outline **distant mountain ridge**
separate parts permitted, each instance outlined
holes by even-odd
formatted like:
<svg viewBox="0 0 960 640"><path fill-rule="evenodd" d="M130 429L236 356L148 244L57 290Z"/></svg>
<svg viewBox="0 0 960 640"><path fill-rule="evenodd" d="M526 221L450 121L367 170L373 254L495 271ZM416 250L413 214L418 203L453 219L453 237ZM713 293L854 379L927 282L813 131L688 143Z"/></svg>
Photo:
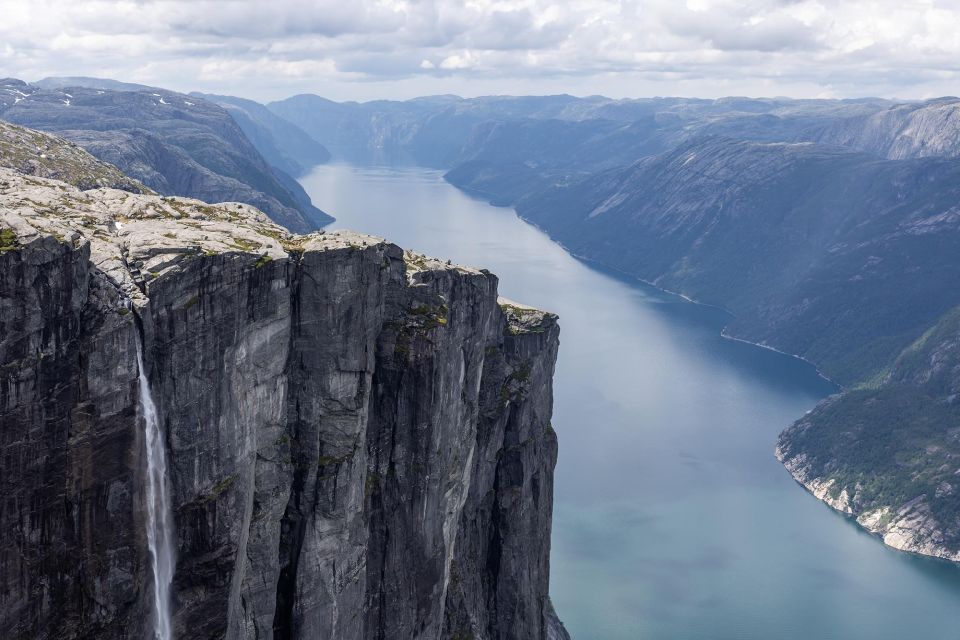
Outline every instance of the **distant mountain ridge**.
<svg viewBox="0 0 960 640"><path fill-rule="evenodd" d="M268 164L233 119L223 108L206 100L160 89L116 90L75 87L45 89L13 79L0 80L0 119L32 128L53 132L78 144L98 158L112 164L160 194L186 196L210 202L239 201L258 207L279 223L294 231L308 231L331 221L330 217L312 205L309 198L296 181Z"/></svg>
<svg viewBox="0 0 960 640"><path fill-rule="evenodd" d="M210 94L194 93L190 95L204 98L221 106L231 115L247 136L271 165L295 177L302 175L318 164L323 164L330 160L331 154L323 145L316 141L300 128L275 114L264 106L254 101L235 97Z"/></svg>
<svg viewBox="0 0 960 640"><path fill-rule="evenodd" d="M329 148L334 155L353 162L387 162L400 160L447 169L482 155L502 153L497 144L485 140L484 133L501 128L520 135L517 139L505 136L497 142L508 144L515 155L531 154L522 160L536 163L543 157L540 147L526 143L550 135L550 123L562 129L551 141L553 153L548 156L553 160L575 159L578 152L590 149L595 157L605 145L618 149L606 165L627 164L644 155L662 152L694 136L709 133L763 140L792 141L811 138L826 121L842 117L869 116L894 104L882 99L842 100L807 100L728 98L713 100L689 98L664 98L616 100L600 96L581 98L567 95L545 96L492 96L468 99L446 96L403 101L335 102L310 94L303 94L267 104L268 109L295 124ZM581 143L566 146L566 135ZM590 145L582 143L593 136L601 136Z"/></svg>
<svg viewBox="0 0 960 640"><path fill-rule="evenodd" d="M891 159L904 159L922 157L960 157L960 98L946 97L919 103L900 104L873 114L850 117L826 125L811 136L818 142L839 145L873 153Z"/></svg>

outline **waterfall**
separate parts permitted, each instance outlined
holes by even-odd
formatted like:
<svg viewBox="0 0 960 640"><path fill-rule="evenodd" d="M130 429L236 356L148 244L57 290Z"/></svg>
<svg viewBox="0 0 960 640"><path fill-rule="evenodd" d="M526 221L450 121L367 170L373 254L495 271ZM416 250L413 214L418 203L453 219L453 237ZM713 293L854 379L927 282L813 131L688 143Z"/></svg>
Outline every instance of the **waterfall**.
<svg viewBox="0 0 960 640"><path fill-rule="evenodd" d="M167 474L165 447L159 420L147 377L144 364L142 338L137 332L137 360L139 372L139 402L144 426L147 457L146 481L147 499L147 538L152 566L154 589L154 640L172 640L172 623L170 605L170 592L175 563L173 540L172 512Z"/></svg>

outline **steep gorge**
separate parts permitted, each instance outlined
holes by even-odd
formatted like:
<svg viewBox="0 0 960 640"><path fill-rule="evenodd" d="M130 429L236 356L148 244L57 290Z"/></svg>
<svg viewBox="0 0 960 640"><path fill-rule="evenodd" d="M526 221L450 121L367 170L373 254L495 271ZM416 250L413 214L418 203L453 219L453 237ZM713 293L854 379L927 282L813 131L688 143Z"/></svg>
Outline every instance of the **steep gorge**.
<svg viewBox="0 0 960 640"><path fill-rule="evenodd" d="M63 183L2 169L0 175L0 448L4 463L0 509L0 635L13 638L138 638L148 631L152 593L144 509L144 436L138 418L138 322L142 329L145 370L166 438L178 554L172 589L174 637L251 638L564 638L547 596L553 475L557 446L550 419L558 330L555 316L498 299L496 276L410 253L380 239L345 232L294 237L247 204L214 204L106 189L82 191Z"/></svg>

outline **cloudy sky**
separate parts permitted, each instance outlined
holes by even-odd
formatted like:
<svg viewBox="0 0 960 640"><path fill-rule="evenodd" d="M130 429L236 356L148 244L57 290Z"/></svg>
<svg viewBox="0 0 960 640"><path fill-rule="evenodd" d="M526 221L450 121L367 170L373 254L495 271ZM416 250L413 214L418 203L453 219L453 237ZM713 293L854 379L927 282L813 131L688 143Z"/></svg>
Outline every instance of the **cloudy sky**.
<svg viewBox="0 0 960 640"><path fill-rule="evenodd" d="M266 100L309 91L337 99L407 98L425 94L454 93L462 95L570 93L634 97L669 95L714 97L725 95L827 97L873 96L915 98L960 94L960 0L459 0L141 0L120 2L72 0L4 0L0 28L0 73L30 81L53 75L85 75L114 78L177 89L228 93Z"/></svg>

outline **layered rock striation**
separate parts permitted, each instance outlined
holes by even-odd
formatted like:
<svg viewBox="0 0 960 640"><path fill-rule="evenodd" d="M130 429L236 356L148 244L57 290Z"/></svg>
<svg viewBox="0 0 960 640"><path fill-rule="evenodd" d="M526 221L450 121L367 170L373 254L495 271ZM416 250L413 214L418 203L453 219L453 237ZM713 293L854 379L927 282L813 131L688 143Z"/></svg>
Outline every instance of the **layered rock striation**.
<svg viewBox="0 0 960 640"><path fill-rule="evenodd" d="M178 559L173 589L174 637L247 638L547 638L564 634L550 607L547 588L553 473L558 445L550 421L558 329L556 316L497 299L497 278L488 272L439 262L376 238L347 232L293 236L247 204L216 204L107 189L86 190L0 168L0 489L0 635L6 638L140 638L148 631L152 585L144 531L144 446L137 399L137 340L142 338L147 374L166 438Z"/></svg>

